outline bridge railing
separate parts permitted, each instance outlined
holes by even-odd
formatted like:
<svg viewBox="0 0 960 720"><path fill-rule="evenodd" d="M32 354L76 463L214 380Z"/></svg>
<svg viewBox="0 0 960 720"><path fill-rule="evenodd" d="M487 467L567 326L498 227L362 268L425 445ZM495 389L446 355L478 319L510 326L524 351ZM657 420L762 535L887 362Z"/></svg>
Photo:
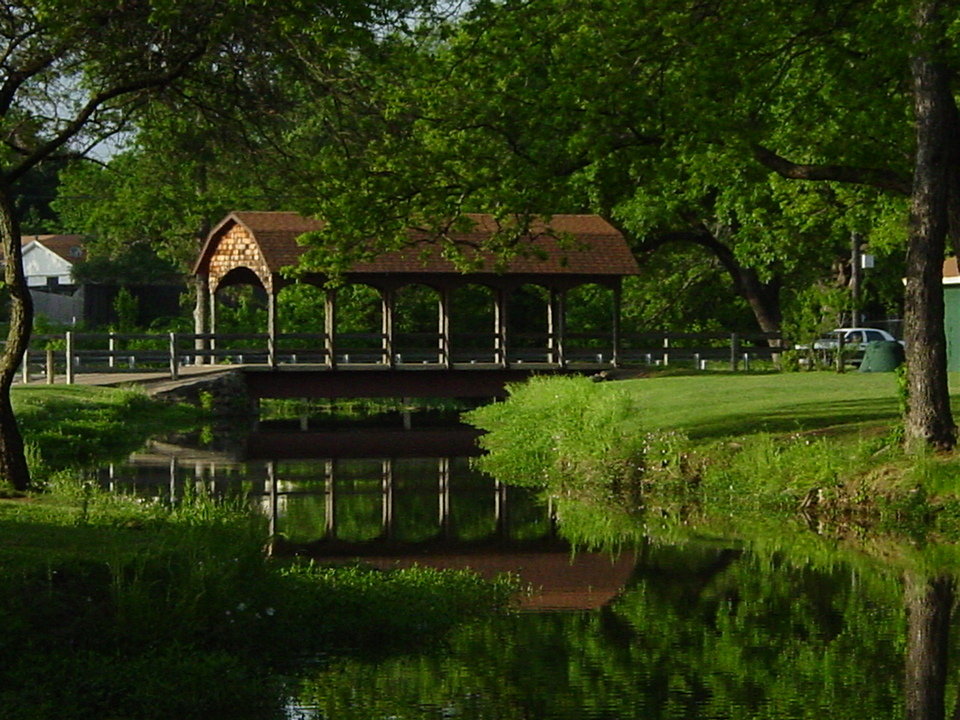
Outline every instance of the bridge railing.
<svg viewBox="0 0 960 720"><path fill-rule="evenodd" d="M666 366L681 363L702 369L708 361L729 363L731 369L748 368L752 359L771 359L782 350L783 341L778 335L755 333L627 333L620 335L620 346L615 349L609 333L513 333L504 338L490 332L450 334L448 347L441 333L395 333L392 337L382 333L340 333L332 338L323 333L278 333L272 340L267 333L69 333L34 335L21 368L25 382L43 373L51 383L55 374L65 374L69 383L77 372L121 372L166 371L176 379L182 366L198 364L248 364L274 366L290 364L324 365L332 369L340 365L369 365L387 367L419 365L510 364L535 363L564 367L573 362L579 365L641 364Z"/></svg>

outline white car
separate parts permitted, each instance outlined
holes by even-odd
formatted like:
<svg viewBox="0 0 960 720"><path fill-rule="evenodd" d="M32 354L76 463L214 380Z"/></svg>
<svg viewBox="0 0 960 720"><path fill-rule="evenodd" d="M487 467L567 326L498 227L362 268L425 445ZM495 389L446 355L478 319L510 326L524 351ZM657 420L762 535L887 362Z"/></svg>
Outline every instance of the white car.
<svg viewBox="0 0 960 720"><path fill-rule="evenodd" d="M868 343L879 341L898 342L903 346L903 342L898 340L887 331L875 328L837 328L814 342L813 346L814 350L836 350L840 343L841 337L845 348L854 348L858 351L864 351Z"/></svg>

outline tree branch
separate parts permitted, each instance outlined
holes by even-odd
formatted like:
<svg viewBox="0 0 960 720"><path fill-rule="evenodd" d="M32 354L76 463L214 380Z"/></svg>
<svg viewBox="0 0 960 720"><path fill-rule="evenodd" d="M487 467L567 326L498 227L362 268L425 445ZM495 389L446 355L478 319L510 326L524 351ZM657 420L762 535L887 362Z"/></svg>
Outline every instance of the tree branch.
<svg viewBox="0 0 960 720"><path fill-rule="evenodd" d="M837 165L803 164L795 163L758 144L753 147L754 159L785 178L818 181L832 181L865 185L907 196L912 192L912 179L908 176L884 169Z"/></svg>
<svg viewBox="0 0 960 720"><path fill-rule="evenodd" d="M161 88L180 78L187 70L193 61L202 56L206 49L206 45L200 45L187 55L169 72L114 86L91 97L70 122L56 135L30 153L31 154L4 174L8 182L13 183L36 165L53 154L77 135L97 110L110 101L116 98L142 91Z"/></svg>

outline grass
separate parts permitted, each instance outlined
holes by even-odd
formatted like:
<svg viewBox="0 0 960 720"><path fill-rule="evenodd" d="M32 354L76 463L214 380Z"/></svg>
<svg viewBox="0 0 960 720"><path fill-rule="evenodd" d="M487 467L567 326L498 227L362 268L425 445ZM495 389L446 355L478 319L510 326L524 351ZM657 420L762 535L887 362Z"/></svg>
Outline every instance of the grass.
<svg viewBox="0 0 960 720"><path fill-rule="evenodd" d="M137 389L57 385L41 387L16 387L12 393L12 401L29 454L35 479L43 481L48 473L63 469L84 467L94 461L119 459L140 448L151 435L192 427L201 421L203 413L195 408L153 400Z"/></svg>
<svg viewBox="0 0 960 720"><path fill-rule="evenodd" d="M295 561L281 562L264 556L265 521L241 502L196 495L174 507L91 490L78 481L72 491L62 479L51 492L31 499L0 500L0 653L9 660L0 667L0 705L9 720L60 717L76 720L111 717L135 719L233 717L263 720L284 718L282 676L297 670L299 663L334 654L372 653L378 657L406 652L438 640L453 627L502 607L515 589L511 582L489 583L470 573L413 569L386 573L362 567L326 568Z"/></svg>
<svg viewBox="0 0 960 720"><path fill-rule="evenodd" d="M692 438L720 438L760 432L789 432L828 428L850 430L896 422L898 414L895 379L893 373L856 373L807 372L758 374L738 373L655 377L605 385L622 385L638 403L642 426L683 431Z"/></svg>
<svg viewBox="0 0 960 720"><path fill-rule="evenodd" d="M928 526L931 521L960 517L960 461L953 455L906 455L896 442L900 408L894 373L686 373L602 383L570 378L540 378L512 388L509 400L468 413L466 419L488 432L480 441L490 453L479 462L495 475L508 481L545 486L556 497L586 496L599 505L616 496L620 505L639 506L705 503L722 512L773 509L844 517L871 515L874 521Z"/></svg>

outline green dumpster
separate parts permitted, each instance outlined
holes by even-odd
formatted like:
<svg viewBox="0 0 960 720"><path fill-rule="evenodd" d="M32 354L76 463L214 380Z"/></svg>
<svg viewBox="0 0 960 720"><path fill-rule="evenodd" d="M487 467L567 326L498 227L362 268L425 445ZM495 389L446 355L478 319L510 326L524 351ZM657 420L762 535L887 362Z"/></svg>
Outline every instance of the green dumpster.
<svg viewBox="0 0 960 720"><path fill-rule="evenodd" d="M897 341L875 341L867 344L862 361L859 368L860 372L889 372L894 370L905 361L904 347Z"/></svg>

